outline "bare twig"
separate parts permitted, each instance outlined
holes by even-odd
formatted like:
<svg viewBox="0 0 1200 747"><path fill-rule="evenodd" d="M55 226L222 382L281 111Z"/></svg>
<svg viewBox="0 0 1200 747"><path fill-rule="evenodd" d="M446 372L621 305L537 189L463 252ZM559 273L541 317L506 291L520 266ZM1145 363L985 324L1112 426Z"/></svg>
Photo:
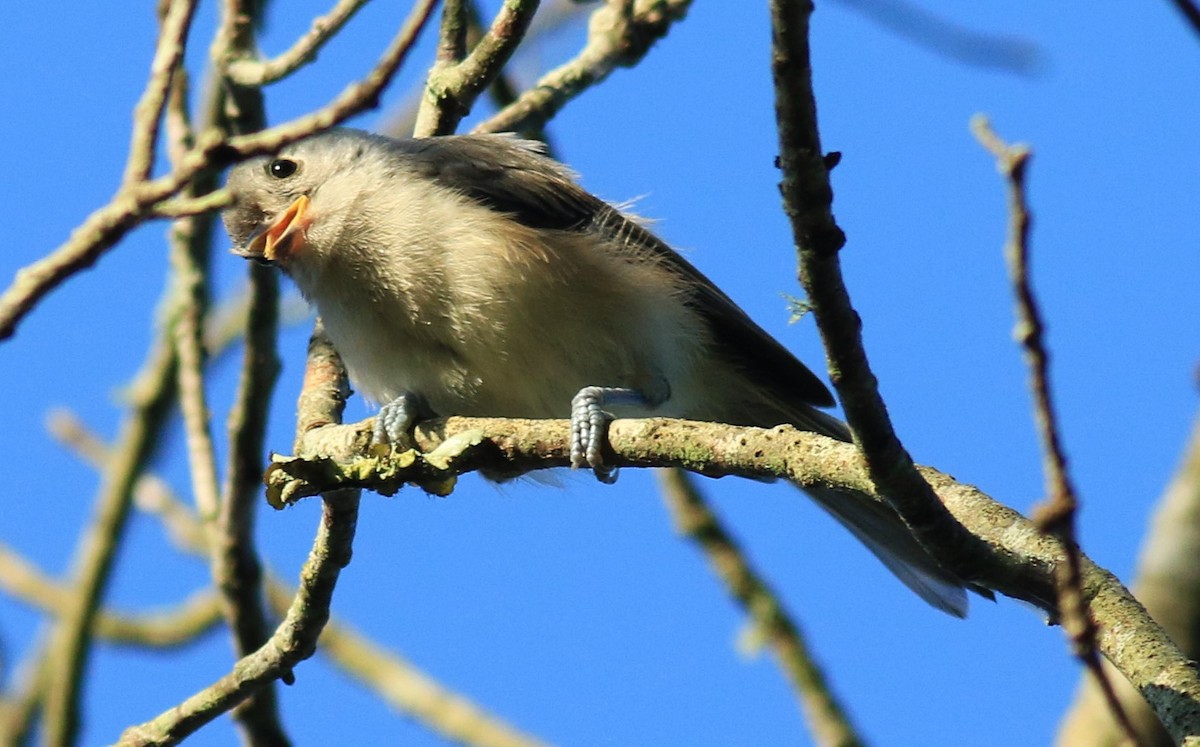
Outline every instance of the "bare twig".
<svg viewBox="0 0 1200 747"><path fill-rule="evenodd" d="M437 63L431 71L426 86L426 97L422 102L414 129L417 137L449 134L454 132L462 118L467 114L478 96L492 83L524 37L541 0L506 0L488 30L465 58L455 64L465 44L467 28L466 7L458 0L447 2Z"/></svg>
<svg viewBox="0 0 1200 747"><path fill-rule="evenodd" d="M240 56L216 61L219 68L225 76L238 85L249 87L257 87L271 84L288 76L304 65L315 60L320 48L339 31L368 0L339 0L329 13L314 20L309 31L294 42L292 46L276 57L266 60L253 59L248 56Z"/></svg>
<svg viewBox="0 0 1200 747"><path fill-rule="evenodd" d="M780 142L781 190L799 258L800 276L826 350L830 375L862 458L878 487L934 557L965 580L977 579L976 566L986 563L986 551L955 522L920 475L893 428L862 343L860 315L854 310L840 268L839 252L846 240L831 212L833 194L819 136L809 54L808 23L813 5L805 0L771 0L773 39L772 67L775 84L776 116Z"/></svg>
<svg viewBox="0 0 1200 747"><path fill-rule="evenodd" d="M181 300L174 327L174 342L178 359L177 372L180 404L183 416L193 495L199 514L206 523L215 520L219 507L219 493L215 457L210 429L210 415L205 391L203 325L208 303L207 273L202 263L206 260L209 247L210 231L195 224L197 220L207 222L212 219L208 216L178 219L173 225L170 237L171 248L170 252L176 290Z"/></svg>
<svg viewBox="0 0 1200 747"><path fill-rule="evenodd" d="M30 744L37 715L42 705L53 659L52 652L47 642L48 637L42 629L37 639L29 648L30 652L18 667L8 694L0 705L0 745L23 745Z"/></svg>
<svg viewBox="0 0 1200 747"><path fill-rule="evenodd" d="M771 648L793 687L807 720L815 742L823 747L853 747L862 744L847 714L832 691L824 673L811 655L803 635L779 599L751 565L741 549L711 509L689 475L678 469L659 471L665 499L680 532L695 541L706 554L714 570L725 584L729 592L751 617L758 632Z"/></svg>
<svg viewBox="0 0 1200 747"><path fill-rule="evenodd" d="M234 707L277 679L292 680L292 667L315 652L318 637L328 620L333 590L340 572L349 562L358 513L359 495L358 490L336 490L323 496L322 518L313 547L301 573L301 584L282 622L271 637L257 650L241 659L230 674L152 721L129 729L122 736L121 745L155 745L174 744L222 713ZM298 404L297 433L305 433L316 422L335 424L339 422L348 390L345 372L336 353L321 334L319 322L310 348L304 387Z"/></svg>
<svg viewBox="0 0 1200 747"><path fill-rule="evenodd" d="M1048 502L1034 509L1034 519L1039 528L1058 537L1065 550L1065 561L1058 569L1059 608L1064 628L1071 640L1073 652L1095 677L1115 718L1131 743L1137 744L1137 735L1102 665L1097 649L1097 626L1090 614L1083 589L1081 552L1076 539L1075 520L1079 501L1069 472L1049 382L1049 354L1044 342L1045 327L1030 278L1029 261L1029 238L1031 218L1026 197L1025 178L1030 156L1030 150L1022 145L1010 146L997 136L985 116L976 115L970 125L978 140L996 158L998 168L1008 181L1010 226L1005 253L1016 298L1018 321L1013 335L1022 346L1029 370L1036 422L1043 449Z"/></svg>
<svg viewBox="0 0 1200 747"><path fill-rule="evenodd" d="M661 2L638 2L634 0L607 0L606 4L593 12L589 24L588 38L583 50L572 60L546 74L532 87L492 117L474 128L474 132L539 131L572 99L603 80L618 66L631 67L642 59L656 41L664 37L675 22L684 19L692 0L665 0Z"/></svg>
<svg viewBox="0 0 1200 747"><path fill-rule="evenodd" d="M175 76L181 71L187 38L198 0L177 0L166 4L147 85L135 108L132 141L124 178L125 186L144 182L150 177L154 161L160 122Z"/></svg>

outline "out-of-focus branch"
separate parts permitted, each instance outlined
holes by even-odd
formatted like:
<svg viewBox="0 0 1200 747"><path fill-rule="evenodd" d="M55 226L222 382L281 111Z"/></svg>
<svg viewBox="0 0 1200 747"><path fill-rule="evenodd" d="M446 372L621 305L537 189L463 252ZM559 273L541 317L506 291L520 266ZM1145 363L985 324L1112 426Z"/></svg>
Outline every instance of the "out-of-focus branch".
<svg viewBox="0 0 1200 747"><path fill-rule="evenodd" d="M158 437L174 399L174 375L176 360L170 341L174 324L169 320L160 333L160 338L130 391L131 408L114 448L114 455L103 472L100 490L95 503L93 519L83 533L76 551L70 583L72 594L71 604L65 608L52 636L51 648L53 655L44 704L46 744L67 747L75 742L79 723L79 697L95 619L128 518L133 485L159 443Z"/></svg>
<svg viewBox="0 0 1200 747"><path fill-rule="evenodd" d="M134 614L105 610L97 611L94 633L101 638L112 642L161 648L175 646L190 642L215 627L221 620L219 600L211 590L201 590L191 595L176 607L159 612ZM56 616L71 605L72 591L46 575L9 548L0 544L0 587L13 596Z"/></svg>
<svg viewBox="0 0 1200 747"><path fill-rule="evenodd" d="M582 51L572 60L546 74L532 87L496 114L474 128L474 132L539 131L572 99L605 79L618 66L630 67L638 63L648 52L654 43L665 36L673 24L683 19L691 4L691 0L607 0L604 6L594 11L589 22L588 39Z"/></svg>
<svg viewBox="0 0 1200 747"><path fill-rule="evenodd" d="M1173 4L1182 15L1194 32L1200 35L1200 7L1192 0L1170 0Z"/></svg>
<svg viewBox="0 0 1200 747"><path fill-rule="evenodd" d="M907 39L930 51L963 64L1029 76L1039 72L1043 64L1043 53L1037 44L1025 39L977 31L940 17L921 5L905 0L840 0L841 4L850 7L897 35Z"/></svg>
<svg viewBox="0 0 1200 747"><path fill-rule="evenodd" d="M339 0L329 13L314 20L309 31L294 42L292 46L276 57L264 60L251 58L252 50L240 51L238 56L215 60L218 68L228 79L241 86L256 87L271 84L293 73L304 65L315 60L318 52L353 16L368 0Z"/></svg>
<svg viewBox="0 0 1200 747"><path fill-rule="evenodd" d="M815 742L823 747L857 747L861 742L847 714L832 691L824 673L811 655L801 632L779 599L751 565L743 552L710 508L691 477L680 469L659 471L665 501L680 532L696 542L708 557L713 569L752 620L757 632L770 646L796 693Z"/></svg>
<svg viewBox="0 0 1200 747"><path fill-rule="evenodd" d="M972 129L980 143L997 159L997 167L1009 183L1010 228L1005 253L1016 299L1018 321L1013 335L1022 346L1029 371L1036 422L1043 449L1048 501L1035 509L1034 520L1041 529L1057 537L1064 547L1066 558L1058 570L1058 604L1064 628L1071 640L1074 653L1096 679L1114 716L1127 737L1136 744L1136 733L1104 670L1096 647L1097 627L1090 614L1082 586L1082 562L1075 529L1078 498L1067 468L1067 461L1049 384L1049 355L1044 342L1045 327L1030 278L1029 261L1029 238L1031 218L1026 197L1025 182L1030 152L1024 145L1010 146L996 135L985 117L978 115L972 121Z"/></svg>
<svg viewBox="0 0 1200 747"><path fill-rule="evenodd" d="M403 714L415 718L449 741L477 747L538 747L542 742L518 731L481 710L473 703L447 690L394 653L380 647L346 625L331 619L321 634L320 651L344 671L367 686ZM271 606L281 614L286 610L293 591L280 582L269 577L267 591Z"/></svg>
<svg viewBox="0 0 1200 747"><path fill-rule="evenodd" d="M229 674L149 722L129 728L122 734L119 744L130 746L175 744L244 700L265 685L281 677L289 677L295 665L311 656L315 650L320 632L328 618L332 593L341 570L349 563L358 510L357 496L342 493L325 499L315 541L300 575L300 587L283 621L268 641L256 651L238 661Z"/></svg>
<svg viewBox="0 0 1200 747"><path fill-rule="evenodd" d="M46 702L46 743L64 747L73 743L79 728L79 688L83 686L83 670L91 645L91 632L118 546L125 531L134 483L153 454L174 398L175 355L168 339L174 322L163 324L162 338L144 365L131 392L132 407L114 447L114 455L103 472L93 518L80 539L71 576L72 604L65 609L55 630L52 647L55 659L50 671Z"/></svg>
<svg viewBox="0 0 1200 747"><path fill-rule="evenodd" d="M20 270L12 283L0 296L0 340L10 337L18 324L46 295L77 272L90 266L131 230L155 215L155 206L177 194L201 171L220 167L251 156L273 152L286 145L339 123L359 112L376 105L381 92L407 57L437 0L418 0L405 23L375 66L362 80L350 84L326 106L310 114L261 132L227 138L217 131L209 130L198 135L194 146L181 157L169 173L157 179L124 184L109 203L95 211L74 231L66 242L46 256ZM208 198L216 206L229 198L222 190Z"/></svg>
<svg viewBox="0 0 1200 747"><path fill-rule="evenodd" d="M451 134L482 92L493 82L524 37L541 0L506 0L488 30L465 57L459 61L465 47L468 22L466 8L462 0L448 0L445 5L437 62L430 72L426 85L426 93L417 116L414 132L417 137Z"/></svg>
<svg viewBox="0 0 1200 747"><path fill-rule="evenodd" d="M1181 463L1159 502L1143 544L1133 592L1188 657L1200 659L1200 574L1196 570L1196 558L1200 556L1200 417L1197 417ZM1109 708L1104 693L1090 676L1081 681L1075 702L1065 717L1056 742L1059 747L1118 747L1125 737ZM1166 747L1175 743L1140 693L1123 678L1115 677L1114 684L1118 696L1128 713L1142 747ZM1113 674L1113 667L1106 662L1104 667Z"/></svg>
<svg viewBox="0 0 1200 747"><path fill-rule="evenodd" d="M140 510L156 516L167 529L172 541L179 547L190 551L203 557L207 557L208 539L199 520L174 494L170 487L159 477L149 474L142 474L134 485L134 500ZM115 453L85 427L74 414L66 410L56 410L47 419L47 428L57 440L92 466L103 471Z"/></svg>
<svg viewBox="0 0 1200 747"><path fill-rule="evenodd" d="M43 630L35 643L28 648L30 652L22 662L4 699L0 703L0 745L23 745L31 743L31 737L39 709L43 702L53 658Z"/></svg>
<svg viewBox="0 0 1200 747"><path fill-rule="evenodd" d="M539 742L482 710L479 706L448 690L397 655L379 646L332 618L321 635L320 646L335 664L377 692L403 714L411 715L447 738L482 747L535 747ZM140 509L158 517L170 530L171 538L180 549L203 558L208 556L208 539L196 515L175 496L167 485L153 475L144 475L137 484L135 498ZM331 347L323 342L316 344L307 371L313 382L305 390L318 401L304 407L310 413L309 426L316 427L334 413L329 404L346 395L338 363ZM101 465L108 454L106 446L68 413L58 413L50 421L51 432L71 449L93 465ZM282 618L296 592L268 571L265 586L271 606ZM322 386L327 390L323 398L318 393Z"/></svg>

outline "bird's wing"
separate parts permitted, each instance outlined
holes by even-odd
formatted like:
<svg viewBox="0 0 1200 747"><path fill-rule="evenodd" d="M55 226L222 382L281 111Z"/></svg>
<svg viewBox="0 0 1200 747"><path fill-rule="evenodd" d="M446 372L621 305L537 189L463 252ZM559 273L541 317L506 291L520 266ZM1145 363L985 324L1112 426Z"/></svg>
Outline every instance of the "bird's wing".
<svg viewBox="0 0 1200 747"><path fill-rule="evenodd" d="M687 302L700 314L711 330L715 353L737 363L750 383L773 394L772 402L791 423L846 440L846 428L834 418L811 410L811 406L830 407L836 403L824 383L794 356L746 315L732 300L695 267L637 221L577 185L569 169L542 154L539 144L503 135L472 135L400 141L412 165L426 176L490 208L502 212L533 228L573 231L596 231L643 255L649 255L683 279L688 290ZM452 139L455 147L446 147Z"/></svg>

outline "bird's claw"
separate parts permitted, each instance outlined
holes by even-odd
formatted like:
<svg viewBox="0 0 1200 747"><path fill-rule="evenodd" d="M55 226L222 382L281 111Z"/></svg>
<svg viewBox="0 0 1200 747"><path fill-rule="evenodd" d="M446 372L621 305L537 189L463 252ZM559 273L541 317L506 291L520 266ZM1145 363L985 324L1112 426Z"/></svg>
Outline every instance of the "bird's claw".
<svg viewBox="0 0 1200 747"><path fill-rule="evenodd" d="M382 407L374 422L372 441L374 444L387 445L400 449L410 448L412 444L411 431L418 418L426 412L427 408L420 396L410 392L405 392Z"/></svg>

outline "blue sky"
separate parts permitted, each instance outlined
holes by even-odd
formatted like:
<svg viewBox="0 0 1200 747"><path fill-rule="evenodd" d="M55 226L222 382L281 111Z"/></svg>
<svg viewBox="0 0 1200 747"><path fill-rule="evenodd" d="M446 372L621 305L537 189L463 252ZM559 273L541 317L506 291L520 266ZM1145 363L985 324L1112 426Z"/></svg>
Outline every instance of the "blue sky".
<svg viewBox="0 0 1200 747"><path fill-rule="evenodd" d="M918 462L938 467L1024 512L1042 495L1042 478L1002 257L1006 196L992 162L967 132L970 115L986 111L1003 137L1032 144L1033 274L1048 319L1054 383L1072 468L1085 502L1079 533L1090 556L1125 580L1131 576L1148 513L1173 470L1196 410L1198 234L1200 45L1168 4L959 3L929 0L921 6L971 29L1028 41L1042 50L1038 72L1024 76L962 64L898 37L842 2L819 2L813 29L814 64L824 147L844 153L834 174L835 212L849 239L842 259L873 364L901 436ZM808 745L795 701L771 658L738 650L744 620L692 547L675 536L650 474L625 469L616 488L568 474L562 488L520 484L498 488L469 477L444 501L407 491L391 499L365 495L354 557L335 596L334 613L489 710L550 742L562 744ZM811 319L790 325L786 295L799 295L789 229L779 207L765 3L697 2L689 17L635 70L623 70L563 111L551 129L558 152L596 193L615 202L639 196L638 211L773 334L817 370L823 358ZM1047 742L1072 695L1078 672L1060 632L1014 601L977 602L966 622L927 609L814 505L789 488L727 479L701 484L803 627L865 736L881 744L1011 745ZM130 116L153 49L153 2L112 7L11 2L0 7L0 94L7 104L0 131L9 214L0 224L0 274L5 278L56 246L117 188L127 147ZM96 476L45 435L43 419L52 407L68 407L110 439L122 416L121 390L142 360L165 275L165 224L150 224L45 301L0 348L0 385L7 394L0 450L8 456L0 540L53 573L64 573L96 488ZM219 632L168 656L101 645L92 657L84 743L107 744L127 725L152 717L228 670L230 643ZM297 669L297 685L279 690L284 716L297 743L443 744L419 725L395 714L318 657ZM373 60L405 13L403 2L369 6L310 69L266 92L271 120L277 122L316 107ZM124 610L170 605L207 582L205 564L174 555L155 521L136 516L109 597ZM319 509L312 501L281 513L264 508L256 531L269 564L293 579L311 540ZM282 335L283 367L268 444L288 450L308 323ZM0 638L6 666L27 649L41 618L22 604L0 597ZM324 6L298 1L275 9L262 47L276 53ZM527 79L572 54L584 32L576 26L522 55L515 69ZM354 122L367 129L408 98L430 57L428 44L387 93L383 108ZM189 488L178 423L156 468L184 495ZM233 359L217 365L211 389L214 429L221 433L236 371ZM237 292L245 265L221 252L216 264L221 293ZM216 10L207 2L188 58L202 63ZM228 744L233 730L224 719L189 743ZM347 417L367 416L367 406L352 402Z"/></svg>

